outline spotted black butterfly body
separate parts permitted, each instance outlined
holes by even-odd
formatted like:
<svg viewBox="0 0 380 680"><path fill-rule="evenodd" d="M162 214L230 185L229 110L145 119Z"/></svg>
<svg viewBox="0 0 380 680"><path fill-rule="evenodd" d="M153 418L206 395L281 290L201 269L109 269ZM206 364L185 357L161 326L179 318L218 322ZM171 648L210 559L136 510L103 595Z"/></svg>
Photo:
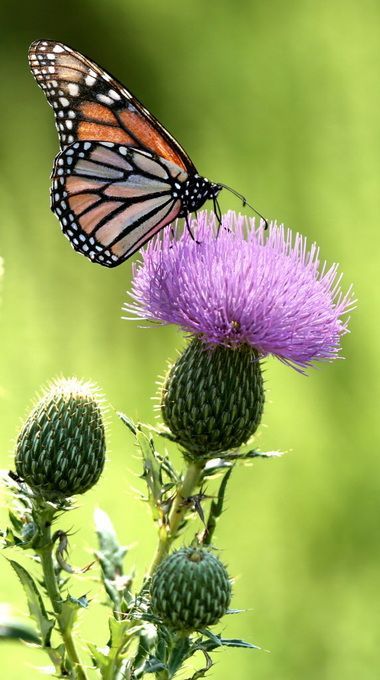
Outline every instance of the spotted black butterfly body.
<svg viewBox="0 0 380 680"><path fill-rule="evenodd" d="M222 186L199 176L193 163L182 147L159 122L130 92L108 73L78 52L58 42L41 40L33 43L29 51L29 61L32 72L54 110L61 150L55 160L52 176L51 205L73 247L94 262L110 267L117 266L128 258L157 232L178 217L185 217L202 206L206 200L212 199L216 206L216 198Z"/></svg>

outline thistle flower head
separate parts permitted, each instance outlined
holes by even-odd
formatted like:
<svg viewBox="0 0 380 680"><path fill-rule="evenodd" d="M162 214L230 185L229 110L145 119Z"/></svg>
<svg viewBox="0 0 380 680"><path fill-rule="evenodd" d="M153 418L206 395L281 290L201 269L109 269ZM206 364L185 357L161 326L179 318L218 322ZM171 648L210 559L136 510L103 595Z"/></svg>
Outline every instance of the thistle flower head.
<svg viewBox="0 0 380 680"><path fill-rule="evenodd" d="M262 358L271 354L302 371L314 362L333 360L339 356L341 337L348 332L348 322L344 315L353 308L354 298L350 288L344 295L341 290L341 278L336 263L329 268L320 263L318 247L314 243L308 249L305 237L272 223L267 234L262 226L256 227L254 221L231 211L222 217L222 227L218 230L214 215L202 212L191 223L192 237L186 229L181 233L178 224L174 227L174 238L169 229L150 242L142 254L142 263L135 265L131 296L133 300L124 307L133 317L164 323L177 323L184 331L200 337L206 344L233 347L246 344L254 348Z"/></svg>
<svg viewBox="0 0 380 680"><path fill-rule="evenodd" d="M186 547L178 550L173 553L162 562L153 576L151 586L151 604L153 613L160 618L170 628L176 630L191 631L215 624L227 611L231 597L231 583L224 565L211 551L203 548Z"/></svg>
<svg viewBox="0 0 380 680"><path fill-rule="evenodd" d="M254 349L246 346L231 348L220 346L206 347L198 338L194 338L171 367L162 385L161 396L161 414L164 422L174 436L176 441L185 451L186 458L195 460L211 458L217 453L238 447L249 439L255 432L260 424L264 403L264 388L260 362Z"/></svg>
<svg viewBox="0 0 380 680"><path fill-rule="evenodd" d="M92 384L72 378L54 381L43 394L30 413L19 434L16 445L15 463L17 472L37 494L49 500L58 500L87 491L97 482L103 469L105 460L105 436L101 400L97 389Z"/></svg>

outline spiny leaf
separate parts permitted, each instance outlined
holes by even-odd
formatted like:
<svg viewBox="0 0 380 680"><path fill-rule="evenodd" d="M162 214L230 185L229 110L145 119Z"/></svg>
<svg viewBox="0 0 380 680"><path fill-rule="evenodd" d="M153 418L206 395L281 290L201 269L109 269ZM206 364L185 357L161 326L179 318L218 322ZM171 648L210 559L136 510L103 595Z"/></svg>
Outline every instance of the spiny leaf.
<svg viewBox="0 0 380 680"><path fill-rule="evenodd" d="M167 666L160 661L155 657L150 657L144 664L141 669L141 673L138 673L137 677L142 677L146 673L157 673L161 671L167 670Z"/></svg>
<svg viewBox="0 0 380 680"><path fill-rule="evenodd" d="M100 563L105 577L111 580L115 579L116 575L119 576L123 574L123 559L128 552L128 548L119 544L114 528L108 515L98 507L94 513L95 526L100 550L95 553Z"/></svg>
<svg viewBox="0 0 380 680"><path fill-rule="evenodd" d="M188 658L189 654L190 646L190 642L188 637L181 637L178 638L170 655L168 663L169 677L173 677L177 671L182 665L184 661Z"/></svg>
<svg viewBox="0 0 380 680"><path fill-rule="evenodd" d="M247 648L260 650L262 648L252 643L247 642L240 639L232 639L220 638L222 646L232 647Z"/></svg>
<svg viewBox="0 0 380 680"><path fill-rule="evenodd" d="M86 643L89 649L94 662L96 665L96 667L100 669L102 677L104 677L104 672L108 668L109 664L109 657L100 649L93 643Z"/></svg>
<svg viewBox="0 0 380 680"><path fill-rule="evenodd" d="M7 527L2 536L2 548L13 547L13 546L22 547L22 540L12 531L10 527Z"/></svg>
<svg viewBox="0 0 380 680"><path fill-rule="evenodd" d="M199 632L206 637L206 641L200 638L195 641L192 646L192 653L199 650L206 652L209 652L221 647L221 646L247 648L260 650L261 648L258 646L240 639L233 639L223 638L207 629L205 629Z"/></svg>
<svg viewBox="0 0 380 680"><path fill-rule="evenodd" d="M203 481L214 476L224 470L232 467L233 463L232 461L228 462L222 458L215 458L208 461L205 466L203 471L202 478Z"/></svg>
<svg viewBox="0 0 380 680"><path fill-rule="evenodd" d="M283 456L285 452L277 451L263 452L256 450L250 450L246 452L238 452L240 451L228 453L224 456L225 460L245 460L257 458L262 458L267 459L274 458L278 458Z"/></svg>
<svg viewBox="0 0 380 680"><path fill-rule="evenodd" d="M0 623L0 638L5 639L18 639L23 641L40 645L41 641L40 637L34 629L24 623L16 621L12 619L2 619Z"/></svg>
<svg viewBox="0 0 380 680"><path fill-rule="evenodd" d="M138 667L141 666L146 658L154 648L157 638L156 628L149 624L148 625L142 626L139 638L139 642L136 654L134 660L134 667Z"/></svg>
<svg viewBox="0 0 380 680"><path fill-rule="evenodd" d="M64 629L71 630L73 626L77 616L78 611L83 608L88 608L89 602L85 594L81 597L76 599L70 596L62 603L62 610L59 616L60 622Z"/></svg>
<svg viewBox="0 0 380 680"><path fill-rule="evenodd" d="M127 619L121 620L117 620L113 617L109 619L110 641L111 650L110 653L111 656L112 650L119 649L122 645L125 650L132 641L135 638L139 636L144 627L144 624L136 624L136 622Z"/></svg>
<svg viewBox="0 0 380 680"><path fill-rule="evenodd" d="M227 484L231 475L233 468L230 467L223 478L218 491L217 499L212 501L206 526L203 536L203 545L210 545L216 527L217 519L222 515L225 495Z"/></svg>
<svg viewBox="0 0 380 680"><path fill-rule="evenodd" d="M34 580L30 574L26 571L24 567L14 560L8 560L20 580L26 594L30 613L36 622L40 631L43 646L49 645L51 633L54 626L54 620L49 619L40 593Z"/></svg>
<svg viewBox="0 0 380 680"><path fill-rule="evenodd" d="M125 414L121 412L116 413L122 421L128 428L132 433L132 434L136 436L138 428L138 427L130 417Z"/></svg>
<svg viewBox="0 0 380 680"><path fill-rule="evenodd" d="M139 430L136 435L136 440L141 452L143 460L143 474L142 476L146 482L148 489L148 497L152 510L154 519L157 519L162 515L159 508L162 495L162 487L163 483L162 476L161 464L156 455L153 440L144 433Z"/></svg>
<svg viewBox="0 0 380 680"><path fill-rule="evenodd" d="M158 428L153 426L149 424L144 423L143 426L151 432L165 439L175 442L177 441L176 437L172 434L170 430L164 426Z"/></svg>
<svg viewBox="0 0 380 680"><path fill-rule="evenodd" d="M23 523L21 519L10 509L8 512L9 518L11 523L16 532L21 532L23 527Z"/></svg>
<svg viewBox="0 0 380 680"><path fill-rule="evenodd" d="M202 629L201 634L208 638L215 646L215 647L219 647L222 646L221 643L220 637L208 629Z"/></svg>

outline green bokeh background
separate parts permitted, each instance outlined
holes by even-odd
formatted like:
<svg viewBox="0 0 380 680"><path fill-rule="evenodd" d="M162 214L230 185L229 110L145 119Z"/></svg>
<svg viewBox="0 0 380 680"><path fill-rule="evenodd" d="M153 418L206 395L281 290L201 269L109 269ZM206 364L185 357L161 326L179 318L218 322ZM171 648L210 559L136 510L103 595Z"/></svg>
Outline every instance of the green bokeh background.
<svg viewBox="0 0 380 680"><path fill-rule="evenodd" d="M217 542L236 580L233 605L249 611L225 622L225 635L241 636L263 646L266 651L224 650L217 655L211 678L223 680L233 677L267 680L371 680L378 677L380 662L379 627L379 390L379 241L378 237L380 146L379 118L380 8L378 0L308 0L214 1L134 0L35 2L19 6L3 0L0 39L2 72L0 116L1 120L0 253L5 259L1 316L1 467L10 467L12 447L21 419L39 385L58 375L74 375L98 381L111 405L109 463L100 485L80 500L80 508L70 515L67 525L73 528L71 561L76 564L88 563L94 542L91 513L97 504L111 514L121 540L135 545L130 559L142 567L149 564L155 535L146 508L135 499L139 466L133 445L114 411L120 409L141 420L152 420L156 377L183 342L175 328L143 330L119 317L132 272L130 261L114 271L96 267L72 251L49 208L49 176L57 142L52 113L28 71L26 58L29 42L42 37L64 41L94 58L130 87L182 142L202 174L238 188L263 212L319 242L323 259L341 262L345 283L353 282L359 303L352 317L351 334L343 339L345 360L312 372L307 379L272 359L266 362L268 398L259 444L265 450L288 449L286 458L235 471L230 487L227 510L218 528ZM16 643L2 645L1 673L9 680L40 679L37 667L48 663L43 653ZM103 645L107 636L95 578L89 587L76 578L71 593L80 596L85 589L94 603L81 622L86 637ZM0 601L13 602L15 615L24 616L26 608L20 584L1 559ZM223 207L241 208L230 194L222 198Z"/></svg>

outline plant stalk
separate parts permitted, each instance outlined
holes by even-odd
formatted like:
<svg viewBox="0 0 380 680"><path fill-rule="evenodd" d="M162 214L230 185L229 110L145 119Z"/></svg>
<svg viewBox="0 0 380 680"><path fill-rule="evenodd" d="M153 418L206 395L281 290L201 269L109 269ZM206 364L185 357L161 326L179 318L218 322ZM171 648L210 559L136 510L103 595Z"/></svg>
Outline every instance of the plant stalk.
<svg viewBox="0 0 380 680"><path fill-rule="evenodd" d="M179 528L183 520L188 509L186 501L192 494L199 482L202 472L204 466L204 462L196 462L192 461L189 464L184 477L182 483L178 489L169 514L168 523L160 528L158 544L155 555L149 570L146 576L151 576L162 561L168 554L171 544L175 539Z"/></svg>
<svg viewBox="0 0 380 680"><path fill-rule="evenodd" d="M41 521L42 547L37 550L41 560L41 564L44 578L44 584L54 612L55 613L58 626L73 673L72 677L76 680L88 680L82 665L75 646L71 630L67 626L64 621L62 615L62 598L60 594L53 562L53 544L51 536L51 521Z"/></svg>

